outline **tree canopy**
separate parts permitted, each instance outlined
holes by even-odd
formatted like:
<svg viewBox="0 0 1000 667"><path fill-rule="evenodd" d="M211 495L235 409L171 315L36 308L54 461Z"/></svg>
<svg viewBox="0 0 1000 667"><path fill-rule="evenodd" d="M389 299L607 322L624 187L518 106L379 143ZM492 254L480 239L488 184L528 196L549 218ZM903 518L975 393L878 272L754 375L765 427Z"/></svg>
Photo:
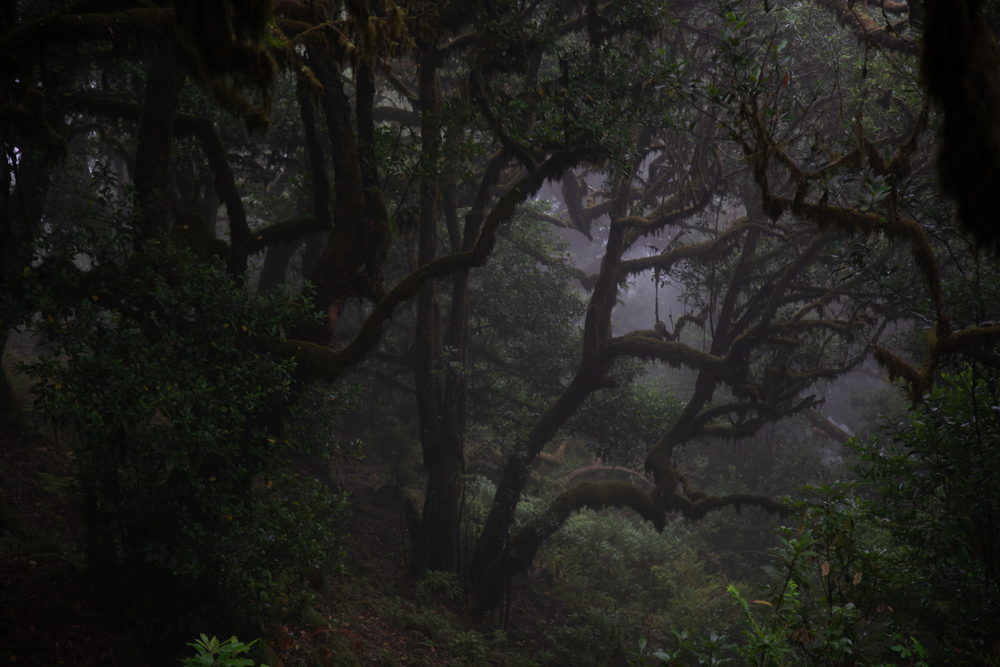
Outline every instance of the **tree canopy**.
<svg viewBox="0 0 1000 667"><path fill-rule="evenodd" d="M81 395L105 372L130 393L143 373L157 376L164 404L130 408L127 418L60 413L79 430L113 423L132 446L213 461L199 474L206 479L232 463L234 496L249 493L255 474L278 463L259 450L278 438L312 383L363 378L384 414L415 423L425 474L423 509L409 520L415 570L467 571L480 610L495 610L510 578L529 569L542 544L581 508L628 507L660 529L675 514L694 520L727 506L789 513L790 506L760 493L710 495L676 463L680 448L752 438L769 424L801 417L837 441L847 436L824 416L818 387L877 362L916 406L957 359L997 367L1000 328L995 289L996 216L991 201L1000 161L995 7L984 2L796 1L352 1L84 0L68 4L36 0L4 3L0 15L0 139L5 151L0 207L1 340L16 328L33 328L51 359L36 368L43 402L64 386ZM593 442L602 469L628 468L624 477L572 484L536 519L516 526L515 510L546 445L574 436ZM467 457L481 440L497 489L473 546L460 536ZM32 431L4 376L0 385L0 427ZM628 290L653 281L656 295L638 324L621 319ZM116 519L95 511L95 555L113 562ZM260 393L231 399L220 423L212 387L245 386ZM640 383L643 373L663 365L677 373L671 392ZM167 458L141 473L174 485L184 461ZM172 395L171 367L190 379L195 402ZM134 438L153 427L170 435L157 447ZM169 322L177 325L176 339L141 338ZM99 252L81 238L97 234L113 240ZM101 409L126 409L125 397L108 396ZM128 472L111 463L108 485Z"/></svg>

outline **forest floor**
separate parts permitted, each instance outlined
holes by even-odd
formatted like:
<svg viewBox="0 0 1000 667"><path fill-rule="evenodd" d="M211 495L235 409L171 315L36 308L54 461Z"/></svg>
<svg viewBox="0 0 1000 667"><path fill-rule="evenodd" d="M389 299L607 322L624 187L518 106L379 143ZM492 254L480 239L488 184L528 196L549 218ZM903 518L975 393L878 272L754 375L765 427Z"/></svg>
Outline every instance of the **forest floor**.
<svg viewBox="0 0 1000 667"><path fill-rule="evenodd" d="M437 588L418 585L407 573L408 540L403 519L403 491L381 483L374 465L361 463L338 469L337 482L352 494L344 528L348 532L346 572L330 576L310 607L267 625L255 657L273 667L286 666L395 667L494 663L501 652L507 665L536 662L523 657L544 647L548 627L564 624L570 615L562 605L521 578L514 582L503 622L476 617L471 600L456 586ZM0 434L0 665L128 665L177 664L175 656L152 656L129 638L117 617L109 592L84 569L80 546L79 516L69 493L71 450L46 438L29 442L12 434Z"/></svg>

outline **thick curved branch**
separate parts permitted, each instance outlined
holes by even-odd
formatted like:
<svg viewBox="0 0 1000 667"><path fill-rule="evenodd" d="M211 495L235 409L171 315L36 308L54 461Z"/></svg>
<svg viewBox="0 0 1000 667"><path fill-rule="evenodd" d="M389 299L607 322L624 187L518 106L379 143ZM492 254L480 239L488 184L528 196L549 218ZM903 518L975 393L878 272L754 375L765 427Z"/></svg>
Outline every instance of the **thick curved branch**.
<svg viewBox="0 0 1000 667"><path fill-rule="evenodd" d="M936 337L936 329L929 329L927 333L927 355L918 370L882 347L874 344L871 345L878 363L887 370L891 381L902 379L907 383L908 391L911 399L916 402L931 389L935 371L943 358L956 354L979 355L990 354L1000 342L1000 326L993 326L968 329L954 333L949 333L943 338Z"/></svg>
<svg viewBox="0 0 1000 667"><path fill-rule="evenodd" d="M563 440L556 452L552 454L541 452L538 453L537 458L545 462L556 465L560 465L567 450L570 440L568 437L563 439Z"/></svg>
<svg viewBox="0 0 1000 667"><path fill-rule="evenodd" d="M540 547L552 535L557 532L572 514L583 509L599 510L610 507L629 507L660 531L666 526L666 511L680 510L686 518L694 520L702 518L709 512L729 506L740 508L745 505L761 507L769 512L788 513L790 508L765 497L749 494L738 494L721 497L700 495L695 501L675 494L667 506L632 484L619 481L582 482L565 491L555 499L543 514L518 530L507 546L486 570L476 590L477 604L482 611L493 610L499 602L506 580L529 569Z"/></svg>
<svg viewBox="0 0 1000 667"><path fill-rule="evenodd" d="M558 217L552 215L539 212L531 208L527 208L521 212L526 216L535 220L548 223L560 228L567 229L575 228L566 221Z"/></svg>
<svg viewBox="0 0 1000 667"><path fill-rule="evenodd" d="M477 605L484 611L491 611L499 603L506 579L528 570L538 550L547 538L559 530L565 522L573 513L585 508L599 510L608 507L629 507L654 524L659 531L666 526L666 513L655 506L651 497L634 485L618 481L580 483L565 491L556 498L542 515L522 527L511 539L508 545L486 570L476 590Z"/></svg>
<svg viewBox="0 0 1000 667"><path fill-rule="evenodd" d="M675 366L684 365L695 370L704 371L721 377L727 370L729 365L726 359L694 348L684 343L660 340L651 336L635 335L627 335L610 339L603 347L603 355L609 359L621 356L625 356L648 361L660 361Z"/></svg>
<svg viewBox="0 0 1000 667"><path fill-rule="evenodd" d="M593 464L572 471L562 478L563 483L567 484L585 476L591 475L622 474L638 478L639 481L651 488L655 487L653 482L642 473L625 467L604 465L602 459L598 458Z"/></svg>
<svg viewBox="0 0 1000 667"><path fill-rule="evenodd" d="M677 208L683 205L683 198L678 193L670 197L649 216L632 216L616 219L614 223L630 229L633 233L648 234L655 233L664 227L684 218L690 217L703 210L711 201L715 193L714 187L707 187L702 189L701 196L693 205L685 208Z"/></svg>
<svg viewBox="0 0 1000 667"><path fill-rule="evenodd" d="M838 426L832 422L817 409L808 409L803 412L804 416L808 419L815 431L822 433L841 444L845 444L851 436Z"/></svg>
<svg viewBox="0 0 1000 667"><path fill-rule="evenodd" d="M360 363L368 352L374 348L380 340L383 326L399 305L413 298L427 281L467 268L482 266L493 250L497 227L511 219L517 206L525 201L539 189L545 180L553 178L568 166L588 157L587 151L580 149L571 153L555 155L520 181L498 201L491 211L475 244L471 250L436 258L408 275L395 285L376 306L363 325L361 331L347 347L339 352L317 344L289 339L272 341L268 346L278 355L298 358L300 371L313 378L336 379L347 367Z"/></svg>
<svg viewBox="0 0 1000 667"><path fill-rule="evenodd" d="M901 35L891 26L881 27L857 5L849 3L845 0L815 0L820 4L834 11L840 24L850 26L861 38L870 40L887 50L913 55L917 54L917 47L913 41Z"/></svg>
<svg viewBox="0 0 1000 667"><path fill-rule="evenodd" d="M686 498L675 494L676 509L682 512L688 520L700 520L709 512L732 505L738 513L743 505L759 507L770 513L776 513L783 517L790 515L794 510L785 504L774 501L766 497L750 494L735 494L724 496L710 496L696 489L691 482L687 479L680 472L676 472L677 479L682 484Z"/></svg>
<svg viewBox="0 0 1000 667"><path fill-rule="evenodd" d="M528 244L515 241L514 244L519 251L534 259L543 266L562 269L567 269L573 272L575 277L581 284L586 291L591 292L597 279L597 274L589 274L577 267L571 266L564 262L556 259L550 256L544 252L533 247Z"/></svg>
<svg viewBox="0 0 1000 667"><path fill-rule="evenodd" d="M405 125L418 126L420 122L420 115L411 110L408 110L396 107L384 106L378 106L373 109L372 114L373 119L377 122L395 122Z"/></svg>
<svg viewBox="0 0 1000 667"><path fill-rule="evenodd" d="M391 374L368 365L363 364L350 367L347 371L360 373L373 376L385 384L389 386L409 394L414 394L416 389L402 382Z"/></svg>
<svg viewBox="0 0 1000 667"><path fill-rule="evenodd" d="M720 258L726 253L732 250L733 244L740 233L746 231L747 218L740 218L716 238L694 244L681 246L674 248L668 248L659 254L621 262L619 273L621 279L650 270L656 269L662 274L667 273L677 262L694 260L703 261L712 261Z"/></svg>

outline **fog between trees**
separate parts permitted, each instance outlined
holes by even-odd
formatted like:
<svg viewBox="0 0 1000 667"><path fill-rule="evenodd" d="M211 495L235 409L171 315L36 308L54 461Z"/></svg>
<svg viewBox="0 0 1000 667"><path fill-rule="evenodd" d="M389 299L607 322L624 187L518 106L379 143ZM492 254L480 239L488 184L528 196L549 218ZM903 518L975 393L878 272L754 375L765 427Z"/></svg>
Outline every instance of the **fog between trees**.
<svg viewBox="0 0 1000 667"><path fill-rule="evenodd" d="M31 435L47 421L81 442L80 477L95 489L83 495L88 560L216 581L221 593L267 570L266 560L179 568L167 545L194 523L252 545L261 487L292 458L312 461L365 455L415 498L404 514L407 568L455 574L484 618L501 609L513 578L537 568L540 551L578 511L618 508L656 528L752 507L804 526L817 517L781 498L792 484L816 481L856 454L840 448L851 433L876 434L879 412L898 421L941 386L994 391L998 338L995 185L1000 150L996 10L992 3L803 1L645 2L145 2L82 0L76 3L10 2L0 11L0 60L3 64L2 336L35 377L36 407L26 409L6 374L0 387L2 428ZM946 628L927 610L914 614L938 648L998 658L981 626ZM569 446L594 458L547 487L544 465L559 465ZM143 528L149 503L175 503L180 513L162 532ZM226 472L233 486L193 508L183 502ZM805 654L857 659L857 648L832 644ZM331 549L318 522L309 557ZM543 498L527 517L518 505L541 488ZM783 456L821 459L807 472ZM995 515L970 532L997 534ZM992 549L994 538L974 537L972 551ZM482 511L470 520L472 482ZM269 614L264 605L247 614L250 624ZM828 508L848 501L827 489ZM318 435L324 423L341 444ZM347 416L322 409L351 404Z"/></svg>

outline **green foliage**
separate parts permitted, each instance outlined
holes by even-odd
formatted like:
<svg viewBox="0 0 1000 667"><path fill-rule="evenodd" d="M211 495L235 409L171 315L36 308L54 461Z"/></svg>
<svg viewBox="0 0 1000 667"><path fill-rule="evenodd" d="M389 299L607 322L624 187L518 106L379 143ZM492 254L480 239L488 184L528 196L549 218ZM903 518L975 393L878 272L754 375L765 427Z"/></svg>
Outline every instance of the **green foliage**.
<svg viewBox="0 0 1000 667"><path fill-rule="evenodd" d="M853 495L854 485L840 483L800 488L809 499L799 501L787 500L796 506L798 527L787 526L777 529L783 543L773 551L772 581L757 598L749 602L735 586L727 587L733 604L743 614L740 644L723 644L721 635L691 638L683 631L674 632L676 649L669 664L677 664L682 655L698 655L699 664L720 664L735 657L742 664L768 667L782 665L837 666L845 664L880 665L891 656L888 629L899 625L886 601L886 576L883 570L888 552L871 544L871 527L865 524L864 510Z"/></svg>
<svg viewBox="0 0 1000 667"><path fill-rule="evenodd" d="M259 640L255 640L247 644L238 641L235 636L221 642L215 637L209 639L202 633L200 639L196 639L194 643L187 644L196 649L196 655L185 659L181 661L184 667L251 667L255 662L251 659L236 657L240 654L249 651L250 647ZM262 663L261 667L268 667Z"/></svg>
<svg viewBox="0 0 1000 667"><path fill-rule="evenodd" d="M1000 464L1000 401L996 376L968 368L954 375L945 375L925 404L887 438L852 443L863 463L857 471L878 495L864 506L874 522L884 526L892 541L893 584L898 594L897 606L916 619L943 645L993 665L1000 661L1000 648L995 641L1000 634L1000 569L997 558L997 546L1000 542L1000 486L995 481Z"/></svg>
<svg viewBox="0 0 1000 667"><path fill-rule="evenodd" d="M643 619L653 626L670 622L693 628L710 628L728 617L724 581L705 560L711 558L693 526L682 522L670 523L662 533L636 517L623 519L610 514L582 511L572 516L537 557L536 565L542 569L537 578L551 582L552 590L575 609L592 609L598 615L618 614L620 619L628 619L629 630L620 637L610 633L606 639L614 649L613 639L630 640L634 627Z"/></svg>
<svg viewBox="0 0 1000 667"><path fill-rule="evenodd" d="M407 664L440 664L441 660L466 667L484 667L492 664L531 665L538 664L519 654L517 645L509 640L502 631L484 632L466 627L467 621L442 606L432 606L427 602L419 606L400 598L371 598L369 604L380 611L383 619L410 637ZM383 662L391 660L388 656L384 656Z"/></svg>
<svg viewBox="0 0 1000 667"><path fill-rule="evenodd" d="M622 388L592 393L581 408L576 411L565 428L569 432L588 439L609 465L639 465L658 434L668 429L673 420L680 414L681 403L672 393L655 390L631 381L640 369L626 368L622 374L628 379Z"/></svg>
<svg viewBox="0 0 1000 667"><path fill-rule="evenodd" d="M42 339L50 352L20 368L35 379L36 409L71 440L74 450L74 489L83 511L86 553L91 563L123 584L130 616L145 620L150 637L184 631L206 614L240 623L285 606L305 588L297 583L341 552L333 522L343 509L346 498L318 492L317 486L280 473L297 449L295 434L286 427L294 417L293 362L268 355L265 342L310 317L308 301L281 293L260 298L232 280L220 267L198 263L190 254L157 241L142 246L135 237L129 208L109 199L91 204L72 233L43 238L38 248L38 265L24 268L19 300L4 299L2 320L9 323L40 313L23 324Z"/></svg>
<svg viewBox="0 0 1000 667"><path fill-rule="evenodd" d="M613 655L618 647L629 644L633 636L642 631L642 617L630 611L601 608L585 609L572 614L565 625L553 628L546 628L545 650L538 656L540 664L553 665L577 665L584 664L595 665L606 664L608 656Z"/></svg>
<svg viewBox="0 0 1000 667"><path fill-rule="evenodd" d="M428 599L432 593L443 593L450 600L455 600L461 595L462 591L458 581L458 576L454 573L431 570L427 570L424 574L423 578L417 583L416 588L417 595L423 599Z"/></svg>
<svg viewBox="0 0 1000 667"><path fill-rule="evenodd" d="M801 426L791 419L789 424L768 424L753 437L731 441L711 441L685 446L677 455L679 467L698 489L713 495L749 493L775 498L792 493L801 484L830 478L836 469L822 461L821 448L828 443L824 437L801 438ZM729 509L711 513L699 522L697 528L711 551L715 553L728 576L753 585L766 582L761 569L770 563L769 551L780 543L773 532L780 522L779 517L753 507L743 507L739 512Z"/></svg>
<svg viewBox="0 0 1000 667"><path fill-rule="evenodd" d="M998 582L993 545L1000 534L1000 494L992 480L1000 460L997 378L970 368L942 378L943 384L905 422L890 426L890 433L869 443L851 442L862 461L856 468L861 481L801 487L804 500L787 500L797 509L793 525L777 529L783 545L773 551L772 582L760 598L749 602L735 589L729 590L744 615L741 645L732 649L745 665L930 664L998 664Z"/></svg>
<svg viewBox="0 0 1000 667"><path fill-rule="evenodd" d="M586 307L571 285L574 276L565 245L545 224L519 216L498 240L490 261L486 266L471 272L469 289L470 339L470 368L467 373L476 411L483 414L483 420L501 434L510 431L510 422L523 426L531 417L524 412L524 403L535 404L549 399L561 390L566 370L576 361L579 339L579 324ZM540 265L537 256L544 256L549 266Z"/></svg>

